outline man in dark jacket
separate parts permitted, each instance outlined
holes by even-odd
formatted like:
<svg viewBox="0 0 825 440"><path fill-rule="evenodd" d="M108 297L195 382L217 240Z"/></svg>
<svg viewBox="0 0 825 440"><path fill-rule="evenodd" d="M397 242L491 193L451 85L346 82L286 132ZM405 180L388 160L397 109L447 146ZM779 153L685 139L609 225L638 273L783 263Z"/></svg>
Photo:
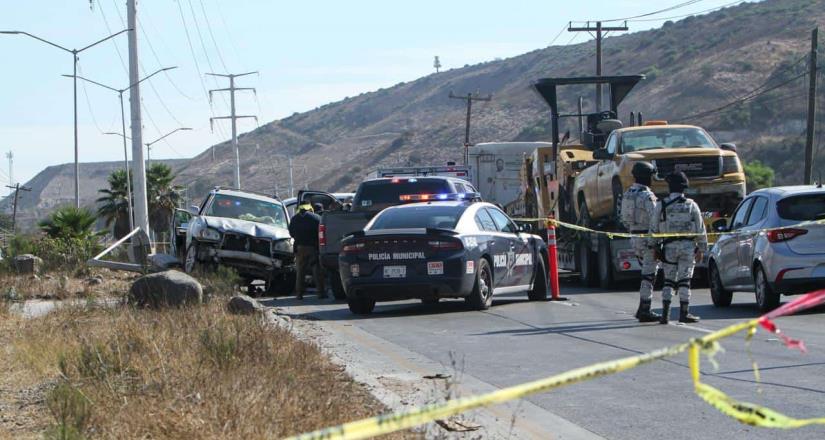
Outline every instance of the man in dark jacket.
<svg viewBox="0 0 825 440"><path fill-rule="evenodd" d="M311 269L319 298L326 298L325 281L319 262L318 247L318 231L321 219L313 210L310 204L303 204L298 207L300 211L290 220L289 231L295 243L296 273L296 299L302 299L305 292L305 284L304 280L307 269Z"/></svg>

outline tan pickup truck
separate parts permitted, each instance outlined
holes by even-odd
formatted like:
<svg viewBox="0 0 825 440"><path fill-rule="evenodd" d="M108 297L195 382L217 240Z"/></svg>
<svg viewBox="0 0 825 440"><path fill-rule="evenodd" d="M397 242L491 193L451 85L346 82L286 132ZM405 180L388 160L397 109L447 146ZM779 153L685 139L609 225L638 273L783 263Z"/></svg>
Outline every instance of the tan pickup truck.
<svg viewBox="0 0 825 440"><path fill-rule="evenodd" d="M697 202L704 212L724 217L732 212L745 195L745 175L733 144L718 144L703 128L687 125L670 125L663 121L649 121L644 125L613 130L607 138L604 147L593 151L593 159L599 162L583 170L576 178L573 187L576 215L579 220L588 223L592 220L616 219L621 202L621 196L633 182L631 170L636 162L648 161L656 167L652 188L654 192L661 197L669 193L664 177L675 170L685 172L690 180L690 187L685 193Z"/></svg>

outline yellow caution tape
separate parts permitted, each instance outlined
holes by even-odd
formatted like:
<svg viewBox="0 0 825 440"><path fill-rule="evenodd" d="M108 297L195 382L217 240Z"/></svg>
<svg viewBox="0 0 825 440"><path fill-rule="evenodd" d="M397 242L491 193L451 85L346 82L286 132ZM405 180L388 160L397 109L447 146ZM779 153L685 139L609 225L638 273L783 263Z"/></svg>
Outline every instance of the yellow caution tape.
<svg viewBox="0 0 825 440"><path fill-rule="evenodd" d="M513 218L514 221L523 222L534 222L539 221L549 223L555 226L578 231L583 232L605 235L611 239L615 237L626 238L669 238L682 237L686 238L706 236L732 235L762 233L791 228L802 228L815 225L825 225L825 219L810 221L806 221L791 225L756 230L738 231L719 232L693 233L689 232L681 233L635 233L604 231L594 229L554 219L544 218Z"/></svg>
<svg viewBox="0 0 825 440"><path fill-rule="evenodd" d="M741 422L757 427L790 429L815 424L825 424L825 418L795 419L759 405L736 401L721 391L700 381L700 353L712 354L719 349L718 341L745 330L749 338L761 323L764 327L764 320L773 314L768 314L763 317L732 325L690 341L639 355L594 364L578 368L559 374L481 395L451 400L369 418L290 437L284 440L352 440L369 438L406 429L471 410L517 399L569 385L617 373L684 352L689 351L689 366L696 394L724 414ZM825 290L811 293L783 306L790 314L825 302ZM784 316L775 312L772 316Z"/></svg>

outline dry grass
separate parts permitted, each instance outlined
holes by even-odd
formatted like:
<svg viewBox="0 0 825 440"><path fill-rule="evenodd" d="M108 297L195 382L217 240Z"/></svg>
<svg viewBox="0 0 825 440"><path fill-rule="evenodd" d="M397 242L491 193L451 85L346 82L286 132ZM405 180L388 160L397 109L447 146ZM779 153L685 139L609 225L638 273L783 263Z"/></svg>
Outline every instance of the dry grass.
<svg viewBox="0 0 825 440"><path fill-rule="evenodd" d="M12 300L47 299L56 299L91 298L105 296L123 296L127 292L132 281L140 275L131 273L112 271L105 269L96 270L81 277L73 276L74 274L66 272L52 272L35 276L31 275L20 275L4 271L0 272L0 299ZM99 278L103 282L97 283L89 280Z"/></svg>
<svg viewBox="0 0 825 440"><path fill-rule="evenodd" d="M0 414L0 437L101 438L276 438L376 414L384 410L367 392L326 359L314 346L295 340L287 331L271 327L256 317L242 317L226 314L221 300L205 306L165 311L149 311L124 308L112 310L65 308L43 318L25 321L5 315L0 323ZM401 433L388 438L418 438L415 434ZM31 402L23 402L21 396L35 394Z"/></svg>

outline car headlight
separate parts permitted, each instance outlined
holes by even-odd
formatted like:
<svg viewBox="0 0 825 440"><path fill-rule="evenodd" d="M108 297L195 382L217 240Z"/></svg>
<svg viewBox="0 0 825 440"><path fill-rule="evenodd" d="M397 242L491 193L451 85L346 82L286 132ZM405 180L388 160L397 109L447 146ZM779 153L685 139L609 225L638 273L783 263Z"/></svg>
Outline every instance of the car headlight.
<svg viewBox="0 0 825 440"><path fill-rule="evenodd" d="M723 156L722 161L722 174L737 173L741 172L740 162L737 156Z"/></svg>
<svg viewBox="0 0 825 440"><path fill-rule="evenodd" d="M292 253L293 249L292 241L291 237L286 239L278 240L273 243L273 251L277 252L288 253Z"/></svg>
<svg viewBox="0 0 825 440"><path fill-rule="evenodd" d="M215 229L207 228L203 228L199 234L199 239L206 241L221 241L221 233Z"/></svg>

